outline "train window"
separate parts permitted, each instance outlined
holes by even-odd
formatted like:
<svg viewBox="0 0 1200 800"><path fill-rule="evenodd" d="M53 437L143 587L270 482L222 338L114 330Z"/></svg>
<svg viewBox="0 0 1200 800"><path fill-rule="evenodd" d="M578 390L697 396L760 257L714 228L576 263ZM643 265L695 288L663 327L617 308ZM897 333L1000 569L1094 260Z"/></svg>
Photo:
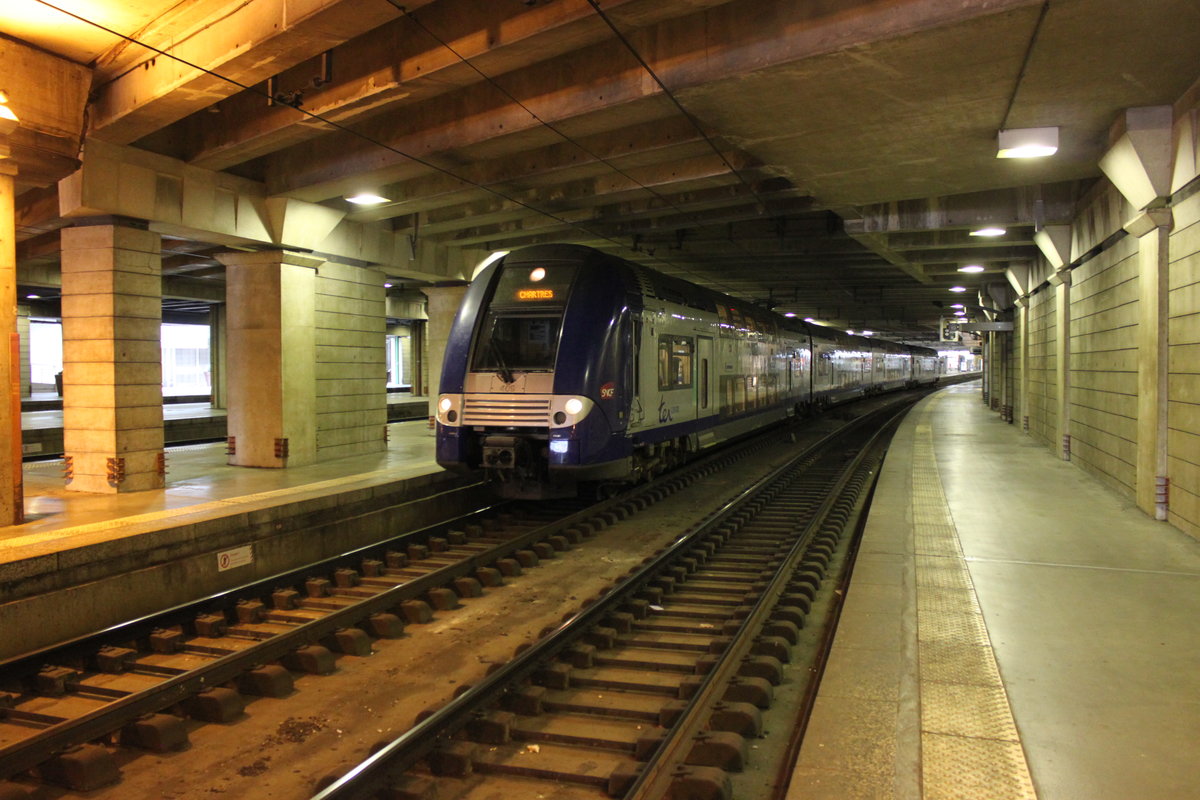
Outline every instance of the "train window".
<svg viewBox="0 0 1200 800"><path fill-rule="evenodd" d="M473 368L480 371L497 370L504 372L511 370L536 371L553 370L561 324L561 315L506 315L489 312L475 349Z"/></svg>
<svg viewBox="0 0 1200 800"><path fill-rule="evenodd" d="M709 386L708 388L709 378L708 374L709 366L709 360L705 358L700 360L700 408L707 409L709 405Z"/></svg>
<svg viewBox="0 0 1200 800"><path fill-rule="evenodd" d="M673 389L688 388L692 386L692 365L694 350L694 340L689 337L666 335L660 335L658 344L659 356L659 389Z"/></svg>

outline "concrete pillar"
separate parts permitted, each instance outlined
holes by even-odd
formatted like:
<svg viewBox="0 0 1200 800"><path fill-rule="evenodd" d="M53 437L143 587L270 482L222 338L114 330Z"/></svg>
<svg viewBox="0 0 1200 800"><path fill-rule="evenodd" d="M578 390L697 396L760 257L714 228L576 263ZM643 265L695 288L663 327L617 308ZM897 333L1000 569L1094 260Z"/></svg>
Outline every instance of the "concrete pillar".
<svg viewBox="0 0 1200 800"><path fill-rule="evenodd" d="M1029 429L1029 367L1027 358L1029 337L1029 313L1028 309L1029 301L1027 296L1023 296L1017 299L1016 324L1020 334L1019 341L1019 346L1015 355L1018 367L1019 377L1014 405L1014 416L1021 420L1022 430L1027 433Z"/></svg>
<svg viewBox="0 0 1200 800"><path fill-rule="evenodd" d="M315 297L316 270L324 261L284 251L218 253L216 257L227 266L226 339L226 391L230 465L278 468L310 464L316 461L316 354Z"/></svg>
<svg viewBox="0 0 1200 800"><path fill-rule="evenodd" d="M227 324L226 305L221 303L215 303L210 306L209 317L210 345L210 379L211 409L225 409L227 389L226 382L226 338Z"/></svg>
<svg viewBox="0 0 1200 800"><path fill-rule="evenodd" d="M1071 355L1070 342L1070 297L1071 273L1069 269L1060 269L1050 276L1050 283L1054 286L1055 296L1056 334L1055 348L1056 356L1056 372L1055 379L1057 403L1057 420L1055 441L1061 442L1060 457L1064 460L1070 460L1070 359Z"/></svg>
<svg viewBox="0 0 1200 800"><path fill-rule="evenodd" d="M1173 219L1170 209L1162 208L1140 214L1124 227L1138 238L1138 265L1140 294L1137 342L1138 347L1138 439L1136 482L1136 497L1139 508L1159 520L1167 520L1168 430L1168 350L1169 242Z"/></svg>
<svg viewBox="0 0 1200 800"><path fill-rule="evenodd" d="M421 290L428 299L428 322L426 326L427 364L429 407L429 417L435 416L437 396L440 390L440 379L445 350L448 341L451 328L467 288L466 284L440 287L426 287Z"/></svg>
<svg viewBox="0 0 1200 800"><path fill-rule="evenodd" d="M15 165L9 158L7 137L0 137L0 393L0 435L10 446L0 449L0 526L19 524L24 521L21 456L22 446L19 384L19 346L16 340L16 278L14 188Z"/></svg>
<svg viewBox="0 0 1200 800"><path fill-rule="evenodd" d="M161 353L161 241L158 234L127 225L108 223L67 228L62 231L62 297L64 384L63 416L68 488L75 491L118 493L163 488L165 481Z"/></svg>
<svg viewBox="0 0 1200 800"><path fill-rule="evenodd" d="M1127 109L1115 123L1109 139L1114 143L1100 160L1100 168L1138 213L1124 225L1125 230L1138 238L1139 289L1138 352L1138 441L1136 471L1136 500L1140 509L1160 520L1167 519L1168 308L1169 233L1174 219L1167 205L1171 190L1173 109L1168 105Z"/></svg>

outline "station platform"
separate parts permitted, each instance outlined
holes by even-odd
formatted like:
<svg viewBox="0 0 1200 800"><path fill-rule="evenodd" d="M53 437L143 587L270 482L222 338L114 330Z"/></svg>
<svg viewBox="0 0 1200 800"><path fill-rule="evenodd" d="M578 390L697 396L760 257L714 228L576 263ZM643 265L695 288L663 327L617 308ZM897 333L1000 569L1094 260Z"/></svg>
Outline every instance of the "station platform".
<svg viewBox="0 0 1200 800"><path fill-rule="evenodd" d="M867 798L1110 799L1197 797L1200 779L1200 543L1173 527L1151 520L1128 502L990 412L980 403L978 383L944 388L922 401L904 421L885 462L824 678L787 796L791 800Z"/></svg>
<svg viewBox="0 0 1200 800"><path fill-rule="evenodd" d="M379 540L430 515L451 516L465 500L450 491L475 482L443 471L434 461L435 437L426 420L390 423L387 450L319 464L275 470L227 466L224 442L167 447L167 487L162 490L111 495L72 492L65 489L61 459L25 462L23 469L26 523L0 527L0 659L91 630L97 618L113 623L244 582L266 576ZM224 574L219 555L247 547L238 567ZM55 612L74 603L95 613L72 615Z"/></svg>
<svg viewBox="0 0 1200 800"><path fill-rule="evenodd" d="M225 409L215 408L205 398L166 398L163 407L164 440L167 446L226 438L227 434L227 413ZM36 392L22 400L23 454L28 459L50 458L63 455L63 417L61 396L53 392ZM391 422L428 418L428 397L402 392L388 392L387 397L387 422Z"/></svg>

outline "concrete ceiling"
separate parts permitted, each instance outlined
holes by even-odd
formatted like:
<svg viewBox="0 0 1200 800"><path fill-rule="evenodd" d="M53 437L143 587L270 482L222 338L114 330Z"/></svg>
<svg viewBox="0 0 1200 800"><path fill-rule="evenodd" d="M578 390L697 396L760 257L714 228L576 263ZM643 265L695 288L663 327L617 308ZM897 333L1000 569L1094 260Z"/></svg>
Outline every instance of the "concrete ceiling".
<svg viewBox="0 0 1200 800"><path fill-rule="evenodd" d="M366 225L381 225L425 247L475 252L547 241L580 241L784 311L911 338L931 335L956 283L974 290L1003 280L1004 267L1035 258L1034 225L1065 220L1096 178L1112 124L1126 107L1174 103L1200 76L1200 6L1190 0L996 0L968 4L957 0L603 0L599 12L586 0L427 0L398 6L385 0L314 0L294 9L286 1L141 3L132 17L115 3L78 1L77 12L223 77L218 78L112 37L13 27L9 10L0 11L0 30L94 68L87 135L257 182L267 194L327 205ZM1059 126L1060 152L1050 159L1015 161L994 158L998 128ZM175 243L165 270L201 280L219 279L221 271L205 242ZM27 210L24 250L43 258L56 223ZM368 188L391 200L374 209L350 209L343 197ZM969 237L970 227L998 222L1010 232L995 241ZM44 189L28 187L26 207L49 208ZM965 262L985 265L980 276L956 272ZM386 271L403 280L405 264L389 264ZM267 78L280 101L267 103Z"/></svg>

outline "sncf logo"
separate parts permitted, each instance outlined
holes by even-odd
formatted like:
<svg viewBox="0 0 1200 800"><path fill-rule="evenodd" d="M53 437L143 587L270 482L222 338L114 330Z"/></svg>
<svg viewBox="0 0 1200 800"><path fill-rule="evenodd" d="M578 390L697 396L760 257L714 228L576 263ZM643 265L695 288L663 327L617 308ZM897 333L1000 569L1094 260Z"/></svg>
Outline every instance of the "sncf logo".
<svg viewBox="0 0 1200 800"><path fill-rule="evenodd" d="M612 400L615 396L615 382L608 382L600 387L600 398L603 400Z"/></svg>

